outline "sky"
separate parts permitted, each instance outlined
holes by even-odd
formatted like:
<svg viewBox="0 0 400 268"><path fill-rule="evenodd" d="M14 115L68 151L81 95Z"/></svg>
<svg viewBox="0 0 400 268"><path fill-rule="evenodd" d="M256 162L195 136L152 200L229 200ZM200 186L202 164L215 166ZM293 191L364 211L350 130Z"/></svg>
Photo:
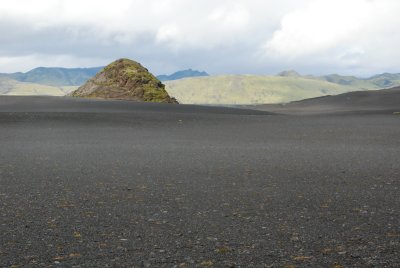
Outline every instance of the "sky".
<svg viewBox="0 0 400 268"><path fill-rule="evenodd" d="M274 74L284 70L294 69L303 74L313 74L317 75L334 73L363 76L386 72L400 73L400 1L396 0L216 0L34 0L0 0L0 72L27 71L38 66L53 67L86 67L103 66L119 58L129 58L140 62L155 74L167 74L179 70L190 68L207 71L211 74Z"/></svg>

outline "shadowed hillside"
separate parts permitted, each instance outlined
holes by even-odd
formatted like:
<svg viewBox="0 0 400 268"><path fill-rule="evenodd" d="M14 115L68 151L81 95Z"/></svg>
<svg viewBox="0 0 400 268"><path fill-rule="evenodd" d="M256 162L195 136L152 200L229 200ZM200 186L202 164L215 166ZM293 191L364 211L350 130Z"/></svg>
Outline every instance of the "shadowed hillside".
<svg viewBox="0 0 400 268"><path fill-rule="evenodd" d="M379 90L351 92L334 96L326 96L296 101L287 104L265 105L245 106L243 107L266 111L270 111L291 114L317 114L332 113L355 112L367 111L372 112L376 112L393 113L397 115L400 111L400 87L395 88Z"/></svg>

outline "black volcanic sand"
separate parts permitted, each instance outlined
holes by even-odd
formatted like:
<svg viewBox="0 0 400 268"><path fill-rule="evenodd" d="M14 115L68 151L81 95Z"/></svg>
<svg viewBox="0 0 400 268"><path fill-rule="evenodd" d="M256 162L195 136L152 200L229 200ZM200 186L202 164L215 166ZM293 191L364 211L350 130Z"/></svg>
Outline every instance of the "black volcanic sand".
<svg viewBox="0 0 400 268"><path fill-rule="evenodd" d="M359 113L363 114L370 113L374 114L379 113L395 113L400 111L400 87L381 90L361 91L351 92L333 96L326 96L297 101L286 104L278 104L256 105L241 106L240 108L247 108L264 111L271 111L284 114L299 115L326 114L350 114Z"/></svg>
<svg viewBox="0 0 400 268"><path fill-rule="evenodd" d="M390 112L303 116L274 115L255 111L177 105L39 97L0 97L0 267L286 267L400 267L400 115Z"/></svg>

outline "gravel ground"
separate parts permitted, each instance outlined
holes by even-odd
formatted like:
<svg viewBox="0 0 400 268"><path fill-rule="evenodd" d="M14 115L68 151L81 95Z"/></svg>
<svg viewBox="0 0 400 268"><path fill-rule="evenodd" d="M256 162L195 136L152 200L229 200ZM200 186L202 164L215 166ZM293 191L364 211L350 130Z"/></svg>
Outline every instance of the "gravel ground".
<svg viewBox="0 0 400 268"><path fill-rule="evenodd" d="M400 114L364 112L329 115L290 116L236 109L175 105L149 104L118 101L100 101L64 98L36 97L1 97L0 102L0 267L400 267Z"/></svg>

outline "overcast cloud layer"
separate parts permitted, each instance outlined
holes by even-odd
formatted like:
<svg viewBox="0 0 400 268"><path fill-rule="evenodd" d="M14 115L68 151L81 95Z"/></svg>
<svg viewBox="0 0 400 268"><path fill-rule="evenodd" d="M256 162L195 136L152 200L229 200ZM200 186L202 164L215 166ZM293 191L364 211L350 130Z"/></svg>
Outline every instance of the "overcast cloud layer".
<svg viewBox="0 0 400 268"><path fill-rule="evenodd" d="M342 73L363 76L384 72L400 72L400 36L397 31L400 27L400 1L395 0L201 0L40 0L2 0L0 6L0 72L26 71L38 66L84 67L104 65L120 57L126 57L140 61L156 74L167 73L186 68L205 70L213 74L242 73L271 74L286 69L295 69L304 74Z"/></svg>

